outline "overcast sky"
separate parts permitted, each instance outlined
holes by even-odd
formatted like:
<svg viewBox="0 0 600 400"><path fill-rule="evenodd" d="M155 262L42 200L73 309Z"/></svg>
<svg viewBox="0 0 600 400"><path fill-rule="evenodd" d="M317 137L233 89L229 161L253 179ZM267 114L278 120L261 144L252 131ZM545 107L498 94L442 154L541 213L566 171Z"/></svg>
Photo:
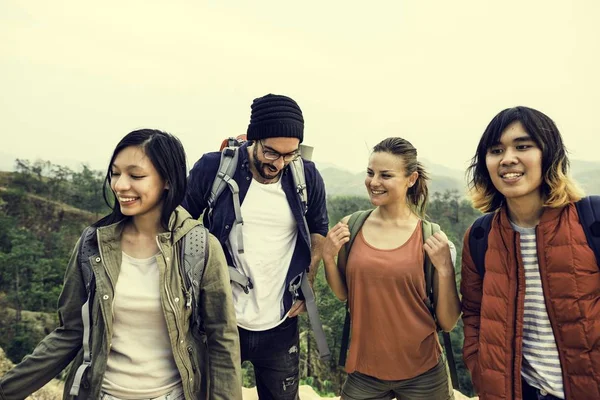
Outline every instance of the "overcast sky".
<svg viewBox="0 0 600 400"><path fill-rule="evenodd" d="M1 0L0 5L0 151L2 157L39 158L56 162L80 161L103 170L116 143L129 131L143 127L163 129L180 137L187 151L189 168L205 152L217 149L223 138L246 132L252 99L268 93L286 94L298 101L305 117L305 143L316 147L313 159L357 171L366 168L368 149L387 136L403 136L417 147L419 156L463 171L488 121L502 109L523 104L545 112L557 123L574 159L599 160L598 116L600 101L600 4L597 0L481 1L383 1L361 2L314 0L292 1L260 0L251 2L157 1L85 1Z"/></svg>

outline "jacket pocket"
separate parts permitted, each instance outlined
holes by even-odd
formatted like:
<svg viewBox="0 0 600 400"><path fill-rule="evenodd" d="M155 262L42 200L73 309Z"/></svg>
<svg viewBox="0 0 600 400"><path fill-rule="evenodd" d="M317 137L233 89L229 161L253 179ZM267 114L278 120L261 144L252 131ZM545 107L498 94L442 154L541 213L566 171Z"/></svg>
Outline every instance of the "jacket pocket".
<svg viewBox="0 0 600 400"><path fill-rule="evenodd" d="M199 390L205 379L205 377L199 365L198 358L200 355L193 345L188 345L187 348L189 358L193 374L193 380L194 378L193 387L193 391L197 393Z"/></svg>

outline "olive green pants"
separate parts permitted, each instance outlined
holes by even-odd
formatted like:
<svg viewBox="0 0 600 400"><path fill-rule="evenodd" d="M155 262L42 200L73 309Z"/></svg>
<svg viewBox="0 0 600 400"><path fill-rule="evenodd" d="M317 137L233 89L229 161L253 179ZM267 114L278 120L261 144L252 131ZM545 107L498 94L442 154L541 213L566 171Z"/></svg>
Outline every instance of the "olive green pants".
<svg viewBox="0 0 600 400"><path fill-rule="evenodd" d="M342 388L342 394L341 399L346 400L387 400L395 398L399 400L454 400L454 394L449 380L447 367L445 357L442 355L437 365L431 369L418 376L409 379L392 381L382 380L357 372L349 374Z"/></svg>

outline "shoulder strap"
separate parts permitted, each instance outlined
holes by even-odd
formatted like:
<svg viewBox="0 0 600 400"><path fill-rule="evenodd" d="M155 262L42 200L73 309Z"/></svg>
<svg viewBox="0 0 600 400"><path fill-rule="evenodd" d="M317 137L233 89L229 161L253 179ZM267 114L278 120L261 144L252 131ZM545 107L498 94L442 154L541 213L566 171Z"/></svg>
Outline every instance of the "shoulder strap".
<svg viewBox="0 0 600 400"><path fill-rule="evenodd" d="M82 363L77 369L70 391L70 395L74 396L78 396L83 376L85 372L92 362L90 343L91 328L92 324L91 317L91 309L95 286L94 275L91 262L91 258L97 258L95 262L99 262L99 251L95 227L90 226L85 229L80 238L79 247L77 257L78 263L87 293L87 299L81 308L82 320L83 327L82 342L83 358Z"/></svg>
<svg viewBox="0 0 600 400"><path fill-rule="evenodd" d="M485 256L488 245L488 237L494 213L490 212L477 218L471 227L469 238L469 244L471 257L481 277L483 278L485 274Z"/></svg>
<svg viewBox="0 0 600 400"><path fill-rule="evenodd" d="M577 211L589 245L594 252L598 266L600 267L600 196L588 196L575 203Z"/></svg>
<svg viewBox="0 0 600 400"><path fill-rule="evenodd" d="M453 388L456 390L460 390L460 387L457 370L452 345L450 334L449 332L442 331L442 335L447 361L449 368L450 372L450 376Z"/></svg>
<svg viewBox="0 0 600 400"><path fill-rule="evenodd" d="M186 306L192 308L193 325L197 327L202 327L201 315L197 308L200 300L200 287L208 257L208 231L203 225L195 225L183 238L180 248L180 260L179 264L181 273L185 282L187 291Z"/></svg>
<svg viewBox="0 0 600 400"><path fill-rule="evenodd" d="M345 246L345 250L346 256L348 256L354 241L358 233L362 227L364 223L369 216L373 210L364 210L353 213L350 217L348 221L348 225L350 232L350 239Z"/></svg>
<svg viewBox="0 0 600 400"><path fill-rule="evenodd" d="M308 209L308 198L306 181L304 167L304 163L301 157L298 157L289 164L292 175L295 188L297 193L300 198L301 203L303 208L303 220L306 231L308 235L309 247L311 244L310 232L306 218L306 213Z"/></svg>
<svg viewBox="0 0 600 400"><path fill-rule="evenodd" d="M427 253L425 253L424 262L425 283L427 296L427 305L437 325L437 320L435 312L434 289L434 267ZM449 332L441 331L442 338L450 374L451 381L454 389L459 389L459 383L455 360L450 336ZM422 220L423 243L432 235L441 230L439 225L426 220Z"/></svg>
<svg viewBox="0 0 600 400"><path fill-rule="evenodd" d="M238 241L238 253L244 253L243 236L241 227L243 224L243 219L241 213L241 208L239 196L239 187L233 178L237 167L239 156L239 146L226 147L222 152L218 170L212 185L210 194L207 201L208 205L208 217L212 220L212 212L216 202L227 185L231 191L233 200L236 224L238 227L237 231Z"/></svg>
<svg viewBox="0 0 600 400"><path fill-rule="evenodd" d="M301 157L298 157L289 164L293 179L296 190L301 200L302 204L304 208L304 213L306 213L308 207L307 204L307 187L306 183L304 167L304 163Z"/></svg>
<svg viewBox="0 0 600 400"><path fill-rule="evenodd" d="M424 265L425 285L427 296L426 300L428 304L426 304L435 320L435 309L433 293L433 276L434 268L431 261L425 252L424 261ZM441 230L439 225L426 220L422 220L422 229L423 243L431 236L437 232Z"/></svg>
<svg viewBox="0 0 600 400"><path fill-rule="evenodd" d="M345 245L346 260L347 259L356 236L366 220L373 210L363 210L352 213L348 221L348 225L350 232L350 240ZM345 306L346 312L340 347L340 354L338 364L343 367L345 365L350 336L351 317L347 301Z"/></svg>
<svg viewBox="0 0 600 400"><path fill-rule="evenodd" d="M239 147L235 146L230 146L223 149L221 153L220 161L218 170L212 185L210 194L207 200L209 209L212 210L216 201L225 188L228 184L228 181L233 179L233 176L236 170L239 156Z"/></svg>
<svg viewBox="0 0 600 400"><path fill-rule="evenodd" d="M99 250L97 240L95 227L89 226L83 232L80 238L80 244L78 252L78 257L79 265L88 295L92 289L93 273L90 258L91 257L99 254Z"/></svg>
<svg viewBox="0 0 600 400"><path fill-rule="evenodd" d="M345 315L344 324L342 332L342 336L340 346L340 353L338 363L339 366L344 367L346 362L348 346L349 344L351 319L349 309L347 301L345 304L345 311L346 309Z"/></svg>

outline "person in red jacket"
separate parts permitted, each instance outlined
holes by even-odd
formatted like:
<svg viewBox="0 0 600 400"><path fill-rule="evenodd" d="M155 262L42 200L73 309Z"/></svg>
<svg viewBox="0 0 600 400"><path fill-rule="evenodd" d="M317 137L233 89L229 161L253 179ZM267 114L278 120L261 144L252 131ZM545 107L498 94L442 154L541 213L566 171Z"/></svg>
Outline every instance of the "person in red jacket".
<svg viewBox="0 0 600 400"><path fill-rule="evenodd" d="M494 212L488 237L488 245L482 272L474 263L469 246L470 229L466 232L462 256L462 306L465 338L463 352L465 362L471 373L475 388L482 400L489 399L600 399L600 274L598 262L588 244L574 204L584 196L569 175L569 161L559 130L551 119L539 111L525 107L514 107L502 111L490 122L482 136L469 169L471 195L474 207L484 212Z"/></svg>

